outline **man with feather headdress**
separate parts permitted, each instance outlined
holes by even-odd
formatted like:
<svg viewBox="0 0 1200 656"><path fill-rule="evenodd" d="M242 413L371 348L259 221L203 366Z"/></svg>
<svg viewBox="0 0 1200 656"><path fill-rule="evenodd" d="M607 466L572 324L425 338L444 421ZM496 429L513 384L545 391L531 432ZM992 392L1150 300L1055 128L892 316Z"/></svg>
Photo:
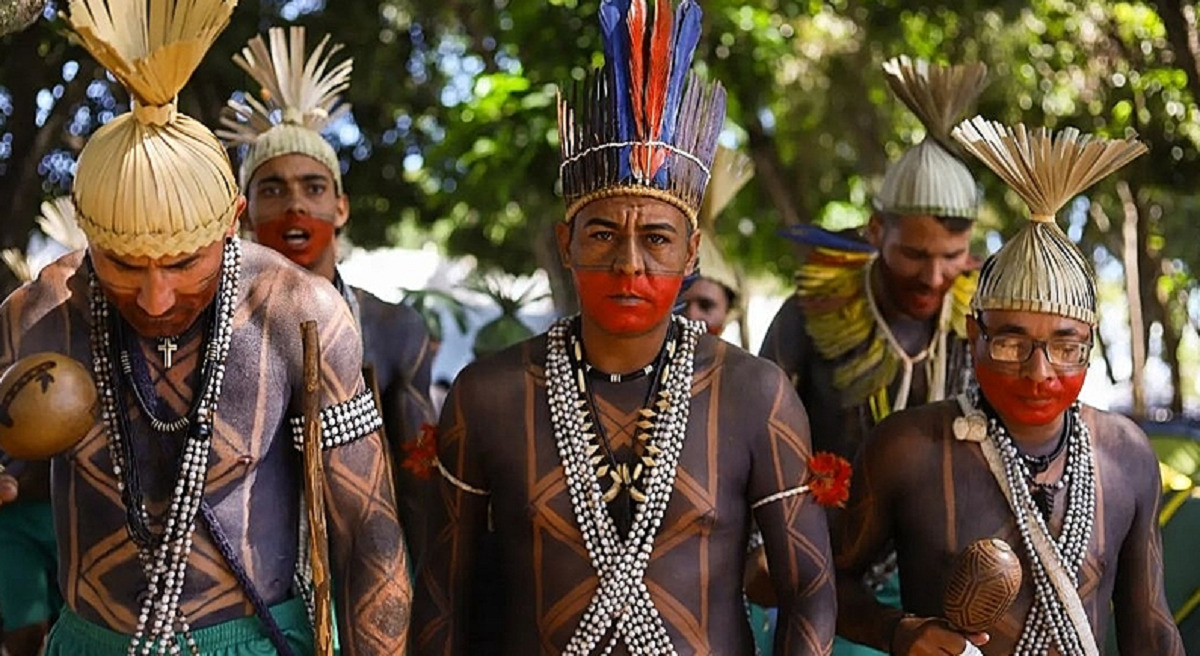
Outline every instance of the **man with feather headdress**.
<svg viewBox="0 0 1200 656"><path fill-rule="evenodd" d="M433 353L423 318L408 305L388 303L361 289L346 284L337 270L337 235L349 220L349 198L343 186L341 167L334 149L320 131L350 110L348 104L340 102L340 94L348 87L352 63L348 58L335 65L331 62L341 45L328 46L328 35L305 60L305 28L271 28L267 41L257 35L233 60L262 86L262 103L248 92L243 103L231 101L222 117L223 129L216 133L229 144L246 146L238 181L248 200L244 221L259 242L280 252L296 264L330 281L344 298L358 324L364 347L364 375L378 398L394 466L398 505L410 549L419 544L420 485L401 464L406 446L416 442L423 426L435 420L428 394Z"/></svg>
<svg viewBox="0 0 1200 656"><path fill-rule="evenodd" d="M1146 437L1129 419L1078 402L1097 328L1096 280L1088 260L1055 223L1055 213L1077 194L1146 151L1137 139L1104 140L1069 129L1059 132L1011 128L977 118L958 127L953 136L1008 183L1030 208L1029 223L983 264L967 327L975 382L954 398L892 415L875 429L860 452L851 499L838 527L839 633L898 656L980 653L990 656L1095 656L1113 618L1120 654L1183 655L1183 646L1165 600L1157 506L1160 496L1158 463ZM943 598L955 554L978 540L998 538L1013 546L1024 573L1015 601L984 634L960 634L944 620ZM903 609L881 607L863 588L861 575L892 544L897 551L901 571L920 573L901 579Z"/></svg>
<svg viewBox="0 0 1200 656"><path fill-rule="evenodd" d="M211 131L178 111L173 100L231 17L233 0L71 0L68 20L85 47L128 89L133 108L97 130L80 153L72 194L88 248L60 258L0 305L0 366L39 352L59 352L89 366L100 403L87 434L74 446L51 459L51 494L58 534L60 585L66 603L45 647L49 656L106 656L187 652L193 655L312 654L314 640L309 607L307 581L299 581L303 447L318 454L304 464L326 469L324 495L344 654L403 654L411 592L376 406L361 376L362 347L350 312L332 287L287 263L277 252L236 239L236 219L244 205L228 157ZM300 324L315 321L322 342L313 389L306 389ZM304 442L302 406L318 409L321 443ZM0 504L13 501L22 491L16 478L0 473ZM49 407L45 419L60 421Z"/></svg>
<svg viewBox="0 0 1200 656"><path fill-rule="evenodd" d="M752 655L755 650L741 590L750 518L762 530L781 607L774 654L829 654L835 613L825 515L813 491L821 477L812 467L805 411L779 368L708 335L702 324L671 314L684 278L695 266L700 237L696 219L709 177L724 115L724 91L688 73L700 30L701 12L694 0L653 2L653 17L645 0L603 0L600 11L606 65L559 102L560 170L568 211L556 230L561 259L572 272L582 312L559 321L546 333L474 363L461 372L445 405L431 465L440 479L414 604L414 640L418 654L466 655L473 619L468 612L473 571L487 567L504 581L502 654ZM500 562L479 562L478 535L491 528L499 545Z"/></svg>

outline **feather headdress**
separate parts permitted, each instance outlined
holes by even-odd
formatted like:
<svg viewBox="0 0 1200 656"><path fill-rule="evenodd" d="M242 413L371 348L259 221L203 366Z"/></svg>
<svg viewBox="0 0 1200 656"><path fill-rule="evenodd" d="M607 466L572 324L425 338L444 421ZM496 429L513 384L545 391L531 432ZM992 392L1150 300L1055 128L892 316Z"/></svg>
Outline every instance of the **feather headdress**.
<svg viewBox="0 0 1200 656"><path fill-rule="evenodd" d="M954 148L949 132L986 86L987 67L981 63L951 66L940 66L902 56L884 63L885 78L893 92L920 120L926 131L924 141L909 150L888 169L875 203L879 211L897 215L927 215L975 219L978 212L978 192L976 183L964 163L950 151Z"/></svg>
<svg viewBox="0 0 1200 656"><path fill-rule="evenodd" d="M682 0L672 13L670 0L655 0L653 21L646 0L601 0L600 17L606 64L574 89L569 98L558 97L558 120L562 162L560 169L569 220L586 204L599 198L624 194L654 197L675 205L695 224L708 180L725 111L725 92L719 83L705 86L689 68L699 39L702 13L695 0Z"/></svg>
<svg viewBox="0 0 1200 656"><path fill-rule="evenodd" d="M176 111L175 98L229 19L237 0L70 0L68 20L85 47L132 95L132 111L110 121L91 137L80 154L73 189L78 223L92 245L120 255L158 257L193 252L222 238L233 223L238 191L227 155L214 135L203 124Z"/></svg>
<svg viewBox="0 0 1200 656"><path fill-rule="evenodd" d="M279 27L268 30L269 44L259 34L232 60L260 84L261 101L251 93L245 93L245 103L229 101L221 116L222 129L216 132L228 145L247 145L248 149L239 171L239 182L245 190L255 170L266 161L285 154L302 154L321 162L331 171L338 196L342 193L341 166L333 148L320 133L335 119L349 111L350 105L342 102L340 95L349 86L353 63L349 58L332 65L333 56L343 47L339 44L330 45L328 36L322 39L310 55L305 59L305 31L303 27L292 27L288 30Z"/></svg>
<svg viewBox="0 0 1200 656"><path fill-rule="evenodd" d="M985 262L971 307L977 311L996 309L1039 312L1060 315L1094 325L1096 321L1096 287L1092 268L1085 256L1055 223L1055 213L1073 197L1146 152L1146 146L1135 138L1112 140L1097 138L1070 127L1055 134L1045 127L1027 131L1024 125L1009 127L977 117L958 126L952 134L966 150L976 156L1008 184L1026 203L1031 211L1030 222Z"/></svg>

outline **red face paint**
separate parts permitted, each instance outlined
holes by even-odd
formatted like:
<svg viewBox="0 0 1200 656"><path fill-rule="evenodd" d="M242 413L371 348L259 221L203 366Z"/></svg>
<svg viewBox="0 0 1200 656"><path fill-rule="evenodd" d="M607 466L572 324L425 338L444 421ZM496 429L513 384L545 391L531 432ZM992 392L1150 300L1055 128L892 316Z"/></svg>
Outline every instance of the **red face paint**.
<svg viewBox="0 0 1200 656"><path fill-rule="evenodd" d="M602 329L612 334L633 335L646 333L666 318L671 311L682 284L683 274L659 274L621 275L605 270L574 269L573 273L581 304L582 312Z"/></svg>
<svg viewBox="0 0 1200 656"><path fill-rule="evenodd" d="M974 368L977 381L984 396L994 409L1007 421L1029 426L1039 426L1049 424L1059 417L1078 397L1085 380L1087 370L1083 369L1077 373L1066 374L1059 372L1055 378L1035 381L1026 377L1004 374L977 362Z"/></svg>
<svg viewBox="0 0 1200 656"><path fill-rule="evenodd" d="M333 222L301 213L288 212L276 219L258 224L254 230L258 242L283 254L295 263L306 268L313 266L333 241L335 229Z"/></svg>

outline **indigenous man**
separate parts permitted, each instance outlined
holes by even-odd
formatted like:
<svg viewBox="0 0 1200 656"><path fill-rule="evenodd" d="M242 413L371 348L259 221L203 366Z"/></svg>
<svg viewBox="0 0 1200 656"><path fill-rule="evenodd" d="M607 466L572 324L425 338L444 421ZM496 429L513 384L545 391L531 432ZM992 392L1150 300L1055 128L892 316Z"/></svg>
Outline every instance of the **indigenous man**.
<svg viewBox="0 0 1200 656"><path fill-rule="evenodd" d="M1165 601L1157 511L1160 489L1157 461L1145 435L1128 419L1079 404L1077 397L1085 377L1096 328L1096 285L1088 260L1054 223L1054 213L1076 194L1146 150L1137 140L1106 141L1068 130L1053 137L1048 131L1014 130L976 118L954 133L1028 203L1032 221L984 264L972 303L969 337L977 385L954 398L891 416L875 430L860 453L851 502L842 520L838 556L841 633L897 655L969 653L968 638L988 655L1095 656L1114 615L1120 654L1183 655L1183 648ZM1008 541L1022 560L1024 576L1016 601L986 635L965 636L951 630L943 619L942 597L955 553L984 537ZM881 608L863 589L860 577L889 541L895 543L902 571L921 574L902 578L903 610Z"/></svg>
<svg viewBox="0 0 1200 656"><path fill-rule="evenodd" d="M968 274L970 230L978 211L977 185L966 165L951 152L950 129L985 86L986 66L979 64L943 67L901 57L885 63L886 79L897 96L917 115L926 128L926 138L888 169L866 232L871 247L857 246L855 241L823 234L797 275L798 291L779 311L765 337L759 354L779 364L789 375L806 407L823 409L812 418L813 446L852 458L867 431L890 412L954 394L964 386L966 377L965 318L975 278ZM885 556L869 577L883 599L896 600L894 560ZM873 652L849 647L840 638L834 652L841 656L863 656Z"/></svg>
<svg viewBox="0 0 1200 656"><path fill-rule="evenodd" d="M506 582L502 654L714 654L745 656L755 653L742 595L742 571L751 516L763 532L781 607L775 654L828 654L834 609L824 512L806 492L810 476L807 418L780 370L706 334L701 325L670 315L684 276L694 268L699 239L695 218L706 184L724 112L724 90L702 84L687 72L699 33L700 9L690 0L680 3L672 19L669 2L656 2L653 21L643 0L626 3L605 0L600 9L607 66L559 106L566 222L556 227L561 256L573 273L583 312L561 321L544 334L470 366L458 377L443 413L435 463L442 477L426 561L420 567L413 636L419 654L466 654L470 576L477 567L496 567ZM496 565L477 561L475 544L489 525L495 530L501 557Z"/></svg>
<svg viewBox="0 0 1200 656"><path fill-rule="evenodd" d="M301 464L295 443L304 393L299 323L315 319L321 336L320 384L331 564L338 586L343 645L347 654L402 654L411 594L402 539L378 431L381 421L360 373L361 347L350 313L333 288L290 266L276 253L235 239L236 218L243 205L229 161L213 133L175 109L173 99L228 20L235 4L224 0L121 2L72 2L70 20L82 42L131 92L133 111L111 121L94 135L80 154L73 194L89 249L59 259L0 306L0 365L36 352L55 351L90 364L101 402L95 425L75 447L53 459L51 491L58 531L60 579L67 607L49 635L49 655L90 656L188 651L193 654L312 653L312 635L301 584L295 584L300 530ZM20 490L12 476L0 476L0 502L12 501Z"/></svg>
<svg viewBox="0 0 1200 656"><path fill-rule="evenodd" d="M3 616L3 639L0 643L9 656L35 656L39 654L47 631L63 605L57 578L57 550L49 488L49 462L24 462L23 485L19 501L0 507L0 612ZM60 246L73 249L86 247L86 239L77 228L73 202L68 195L42 203L42 215L37 222L44 233L57 241ZM15 249L3 253L6 262L22 283L30 281L36 264Z"/></svg>
<svg viewBox="0 0 1200 656"><path fill-rule="evenodd" d="M347 285L338 273L336 236L349 219L349 199L343 187L339 157L320 131L332 120L349 111L349 105L339 102L339 95L349 84L351 59L332 66L332 57L342 46L326 47L326 36L307 60L303 61L305 30L300 27L270 29L269 45L257 35L234 61L261 84L265 105L246 93L246 105L231 102L221 121L226 129L217 133L229 143L249 145L240 168L240 185L248 200L246 219L258 242L279 251L296 264L332 282L351 310L362 336L364 371L368 384L378 393L387 437L394 457L399 457L402 445L416 438L422 426L435 420L429 397L432 354L423 318L408 305L387 303L364 290ZM419 502L413 479L395 466L400 515L412 546L420 542L412 532L422 524L416 518Z"/></svg>
<svg viewBox="0 0 1200 656"><path fill-rule="evenodd" d="M955 393L963 387L965 315L975 279L968 275L970 230L978 211L977 184L966 167L949 149L949 131L983 87L987 68L981 64L944 67L902 57L889 61L884 68L891 88L923 122L928 136L888 170L865 234L874 249L850 250L827 241L820 242L797 274L798 291L779 311L765 337L759 355L778 363L792 380L806 407L824 409L812 417L813 446L852 458L859 443L872 426L890 412Z"/></svg>

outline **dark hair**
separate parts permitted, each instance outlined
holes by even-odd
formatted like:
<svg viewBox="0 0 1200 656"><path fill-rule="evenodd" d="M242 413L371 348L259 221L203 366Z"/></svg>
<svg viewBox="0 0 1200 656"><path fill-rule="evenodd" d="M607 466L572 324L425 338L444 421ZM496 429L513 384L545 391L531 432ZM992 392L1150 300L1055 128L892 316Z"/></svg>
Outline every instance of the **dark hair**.
<svg viewBox="0 0 1200 656"><path fill-rule="evenodd" d="M934 215L934 218L948 231L953 234L960 234L968 231L974 226L974 220L966 217ZM878 212L877 215L883 222L889 226L909 215L905 215L889 212Z"/></svg>

